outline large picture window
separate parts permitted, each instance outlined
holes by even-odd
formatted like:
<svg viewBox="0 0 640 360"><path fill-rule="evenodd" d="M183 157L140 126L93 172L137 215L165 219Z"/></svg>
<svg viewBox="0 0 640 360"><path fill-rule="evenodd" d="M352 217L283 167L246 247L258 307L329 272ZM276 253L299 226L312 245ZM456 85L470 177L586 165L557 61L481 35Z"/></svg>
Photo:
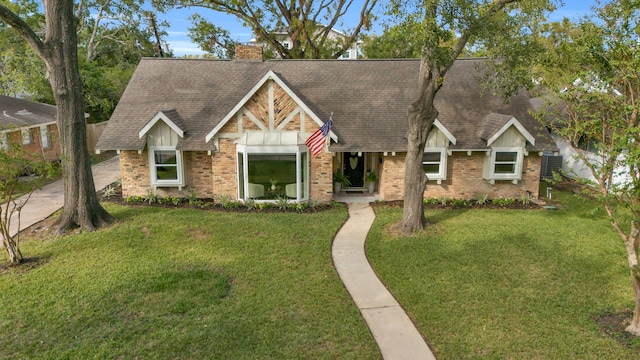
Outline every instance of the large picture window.
<svg viewBox="0 0 640 360"><path fill-rule="evenodd" d="M491 154L490 177L497 180L502 179L512 180L521 178L523 155L522 149L518 148L519 149L494 149Z"/></svg>
<svg viewBox="0 0 640 360"><path fill-rule="evenodd" d="M239 198L245 200L252 199L258 201L268 201L282 198L294 201L308 200L308 158L306 146L250 146L238 145L238 191Z"/></svg>
<svg viewBox="0 0 640 360"><path fill-rule="evenodd" d="M422 161L423 165L423 169L428 179L433 180L442 180L446 179L446 153L445 149L425 149Z"/></svg>
<svg viewBox="0 0 640 360"><path fill-rule="evenodd" d="M151 184L155 186L164 186L168 187L177 186L183 186L182 163L181 152L175 149L149 148Z"/></svg>

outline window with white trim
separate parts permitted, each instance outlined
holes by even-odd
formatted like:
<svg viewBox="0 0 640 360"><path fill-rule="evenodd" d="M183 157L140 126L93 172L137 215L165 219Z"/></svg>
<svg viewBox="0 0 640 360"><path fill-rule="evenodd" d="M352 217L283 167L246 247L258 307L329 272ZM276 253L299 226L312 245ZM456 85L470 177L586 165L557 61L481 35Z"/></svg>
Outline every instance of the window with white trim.
<svg viewBox="0 0 640 360"><path fill-rule="evenodd" d="M489 178L497 180L517 180L521 179L523 160L523 152L522 148L494 148L491 153L491 157Z"/></svg>
<svg viewBox="0 0 640 360"><path fill-rule="evenodd" d="M33 144L33 138L32 136L31 129L22 129L21 132L22 140L22 144L25 145L29 145Z"/></svg>
<svg viewBox="0 0 640 360"><path fill-rule="evenodd" d="M182 155L181 151L171 147L149 147L149 161L150 167L151 185L158 187L179 187L184 186L183 174Z"/></svg>
<svg viewBox="0 0 640 360"><path fill-rule="evenodd" d="M43 125L41 126L40 127L40 131L42 148L45 149L51 148L52 144L51 143L51 139L50 132L47 125Z"/></svg>
<svg viewBox="0 0 640 360"><path fill-rule="evenodd" d="M271 201L283 198L293 201L302 201L308 199L308 149L305 145L277 146L263 146L237 145L238 185L238 195L241 200Z"/></svg>
<svg viewBox="0 0 640 360"><path fill-rule="evenodd" d="M423 169L425 173L429 180L446 180L446 149L425 148L425 151L422 159Z"/></svg>
<svg viewBox="0 0 640 360"><path fill-rule="evenodd" d="M8 134L6 133L0 133L0 150L4 150L7 151L9 147Z"/></svg>

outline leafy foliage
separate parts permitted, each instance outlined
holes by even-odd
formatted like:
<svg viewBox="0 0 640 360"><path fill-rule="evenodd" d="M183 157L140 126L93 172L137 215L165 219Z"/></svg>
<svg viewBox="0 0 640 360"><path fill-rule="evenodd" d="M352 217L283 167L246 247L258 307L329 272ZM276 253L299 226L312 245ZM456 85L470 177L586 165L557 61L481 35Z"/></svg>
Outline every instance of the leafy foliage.
<svg viewBox="0 0 640 360"><path fill-rule="evenodd" d="M153 14L148 10L142 10L143 1L121 1L104 0L100 1L84 1L80 3L76 13L79 17L78 36L79 67L83 82L83 92L86 111L90 114L89 122L97 122L108 120L141 58L145 56L156 56L159 45L151 40L154 33L149 19ZM50 85L47 81L45 66L32 49L13 29L0 24L0 93L8 95L17 95L28 94L36 101L51 104L55 103ZM11 3L11 8L27 22L36 32L43 31L45 18L36 2L29 0L24 0ZM160 37L166 35L164 29L167 23L155 24ZM166 55L172 55L169 50Z"/></svg>
<svg viewBox="0 0 640 360"><path fill-rule="evenodd" d="M406 234L422 230L427 222L424 216L422 199L427 183L422 166L422 157L429 132L439 114L434 104L435 97L446 81L446 76L456 59L464 52L466 47L481 47L490 60L484 62L484 84L495 93L506 97L531 84L531 77L527 65L532 57L540 48L537 44L535 34L540 23L544 21L546 12L554 9L553 0L533 0L529 1L507 0L484 1L466 0L445 0L409 1L391 0L388 13L393 17L405 36L410 36L411 42L420 48L421 65L419 73L418 94L407 110L409 129L407 133L408 150L405 162L404 203L403 218L399 229Z"/></svg>
<svg viewBox="0 0 640 360"><path fill-rule="evenodd" d="M19 233L13 235L11 229L12 221L17 220L17 224L12 225L20 227L20 213L23 207L28 201L33 191L40 187L46 180L55 174L55 168L53 164L25 153L20 144L10 144L6 149L0 148L0 235L2 242L2 246L10 263L15 264L22 262L23 258L20 248Z"/></svg>
<svg viewBox="0 0 640 360"><path fill-rule="evenodd" d="M541 83L550 90L546 97L548 106L538 114L538 118L569 144L594 177L590 192L597 196L609 217L611 224L624 242L631 270L638 264L638 246L640 242L640 127L638 115L640 111L640 48L638 44L638 34L640 23L640 10L637 5L637 1L615 0L596 9L594 14L575 24L566 20L546 27L547 34L546 39L547 50L538 73ZM636 298L635 316L628 330L636 335L640 335L640 283L636 277L632 277ZM591 144L591 151L582 151L584 142Z"/></svg>
<svg viewBox="0 0 640 360"><path fill-rule="evenodd" d="M232 15L251 28L258 42L266 44L266 53L272 56L287 59L334 59L339 57L355 43L361 31L368 28L374 17L372 13L378 0L364 0L360 9L359 22L342 36L336 36L331 30L341 25L343 16L352 9L353 1L346 0L328 1L292 1L272 0L260 1L252 0L239 2L234 0L181 0L177 2L184 6L193 6L206 8ZM194 16L192 20L194 27L190 29L190 37L199 44L202 49L218 57L231 57L230 48L233 43L228 32L199 16ZM283 44L283 40L288 37L293 43L288 47Z"/></svg>

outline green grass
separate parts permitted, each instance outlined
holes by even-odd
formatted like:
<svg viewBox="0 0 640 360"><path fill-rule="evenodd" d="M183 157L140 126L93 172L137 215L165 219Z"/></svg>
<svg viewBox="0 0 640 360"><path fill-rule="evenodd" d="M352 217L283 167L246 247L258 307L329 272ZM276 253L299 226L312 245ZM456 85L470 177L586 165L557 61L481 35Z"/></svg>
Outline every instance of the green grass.
<svg viewBox="0 0 640 360"><path fill-rule="evenodd" d="M364 359L381 358L378 349L364 322L333 268L330 248L332 239L346 217L345 209L335 209L312 214L236 213L144 207L131 208L108 205L108 210L119 220L115 226L92 233L62 237L55 240L32 240L22 245L26 257L39 258L42 263L30 269L16 268L0 273L0 358L25 359L135 359Z"/></svg>
<svg viewBox="0 0 640 360"><path fill-rule="evenodd" d="M449 210L427 211L426 216L431 225L427 231L414 237L403 237L389 230L401 219L401 208L376 207L377 219L367 241L367 256L381 278L409 314L430 344L438 359L638 359L640 351L627 348L603 333L594 320L597 316L632 308L633 296L622 242L604 217L604 212L590 202L581 200L572 195L554 190L553 195L559 210ZM640 340L634 338L633 345L640 348Z"/></svg>

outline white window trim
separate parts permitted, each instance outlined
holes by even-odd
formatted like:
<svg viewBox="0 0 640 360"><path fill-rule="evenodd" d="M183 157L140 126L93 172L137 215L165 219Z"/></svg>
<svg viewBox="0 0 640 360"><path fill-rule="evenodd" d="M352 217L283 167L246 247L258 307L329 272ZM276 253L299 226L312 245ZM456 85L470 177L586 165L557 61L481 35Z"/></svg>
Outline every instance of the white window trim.
<svg viewBox="0 0 640 360"><path fill-rule="evenodd" d="M242 161L243 167L242 172L244 176L242 180L245 198L240 197L241 189L238 189L237 196L239 200L244 201L248 200L248 190L249 186L248 173L249 168L248 157L251 154L265 155L274 154L291 155L296 154L296 182L297 186L296 190L297 198L292 200L294 202L301 202L309 199L309 161L308 148L304 145L272 146L259 146L238 144L236 147L236 154L243 157ZM302 179L302 169L298 166L299 164L307 167L307 179ZM236 160L236 174L239 178L239 161L238 157ZM306 160L306 164L301 164L303 153L307 153ZM267 200L253 199L257 202L274 202L274 200ZM307 196L301 197L303 193ZM304 193L303 190L302 185L304 188Z"/></svg>
<svg viewBox="0 0 640 360"><path fill-rule="evenodd" d="M21 129L22 144L25 145L30 145L34 143L32 134L31 129L32 128L28 128L26 129Z"/></svg>
<svg viewBox="0 0 640 360"><path fill-rule="evenodd" d="M8 134L5 132L0 132L0 150L5 150L6 152L9 148L9 141Z"/></svg>
<svg viewBox="0 0 640 360"><path fill-rule="evenodd" d="M41 144L43 149L48 149L52 147L52 143L50 133L47 125L42 125L41 127L40 125Z"/></svg>
<svg viewBox="0 0 640 360"><path fill-rule="evenodd" d="M425 173L429 180L446 180L447 156L447 148L425 148L424 153L435 153L440 152L440 171L437 173ZM424 160L423 163L424 167Z"/></svg>
<svg viewBox="0 0 640 360"><path fill-rule="evenodd" d="M153 146L155 147L148 147L150 181L151 185L155 187L178 187L180 192L184 184L184 174L182 156L182 151L174 149L176 147L166 146ZM155 161L155 157L154 155L155 151L175 151L176 153L177 172L178 176L177 180L157 180L156 166Z"/></svg>
<svg viewBox="0 0 640 360"><path fill-rule="evenodd" d="M511 147L509 148L493 148L491 151L491 157L489 173L489 179L494 180L521 180L522 176L523 161L524 155L524 149L519 147ZM515 172L510 174L495 174L496 156L497 152L516 152Z"/></svg>

